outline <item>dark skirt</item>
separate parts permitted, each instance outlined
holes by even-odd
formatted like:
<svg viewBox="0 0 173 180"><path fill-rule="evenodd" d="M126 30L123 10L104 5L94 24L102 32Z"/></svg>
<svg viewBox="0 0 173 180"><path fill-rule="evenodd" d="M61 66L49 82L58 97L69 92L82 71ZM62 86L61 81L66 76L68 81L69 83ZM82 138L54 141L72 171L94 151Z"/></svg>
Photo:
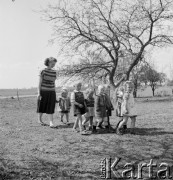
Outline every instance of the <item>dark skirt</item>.
<svg viewBox="0 0 173 180"><path fill-rule="evenodd" d="M40 94L41 96L41 100L37 100L37 113L40 113L53 114L55 110L56 99L56 95L55 91L41 91Z"/></svg>
<svg viewBox="0 0 173 180"><path fill-rule="evenodd" d="M83 108L81 108L78 106L74 105L74 116L78 116L76 115L81 114L82 115L86 113L86 109L83 105Z"/></svg>
<svg viewBox="0 0 173 180"><path fill-rule="evenodd" d="M112 116L112 110L107 110L107 116Z"/></svg>

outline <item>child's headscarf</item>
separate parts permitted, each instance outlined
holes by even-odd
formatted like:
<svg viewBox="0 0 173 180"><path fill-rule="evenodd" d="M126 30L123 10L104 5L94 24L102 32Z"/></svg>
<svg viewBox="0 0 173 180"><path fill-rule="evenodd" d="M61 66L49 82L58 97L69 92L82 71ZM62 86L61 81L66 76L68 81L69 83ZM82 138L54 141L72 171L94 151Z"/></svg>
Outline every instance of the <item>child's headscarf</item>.
<svg viewBox="0 0 173 180"><path fill-rule="evenodd" d="M99 85L98 88L98 94L100 94L100 92L103 88L104 90L104 85Z"/></svg>

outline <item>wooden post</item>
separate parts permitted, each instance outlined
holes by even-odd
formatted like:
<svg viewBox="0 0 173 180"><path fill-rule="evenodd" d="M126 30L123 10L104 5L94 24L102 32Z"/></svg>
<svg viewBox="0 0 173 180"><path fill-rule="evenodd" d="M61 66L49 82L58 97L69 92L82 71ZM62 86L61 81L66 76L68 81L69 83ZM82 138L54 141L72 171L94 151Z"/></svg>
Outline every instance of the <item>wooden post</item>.
<svg viewBox="0 0 173 180"><path fill-rule="evenodd" d="M17 89L17 97L18 101L20 101L19 96L18 87Z"/></svg>
<svg viewBox="0 0 173 180"><path fill-rule="evenodd" d="M20 108L21 106L19 96L19 92L17 87L17 97L19 104Z"/></svg>

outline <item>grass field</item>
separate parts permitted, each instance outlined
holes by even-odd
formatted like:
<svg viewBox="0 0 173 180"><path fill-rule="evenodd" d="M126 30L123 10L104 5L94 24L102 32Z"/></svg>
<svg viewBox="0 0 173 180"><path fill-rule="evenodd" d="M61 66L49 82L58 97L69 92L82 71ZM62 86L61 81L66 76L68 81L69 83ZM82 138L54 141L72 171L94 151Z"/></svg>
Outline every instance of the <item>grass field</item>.
<svg viewBox="0 0 173 180"><path fill-rule="evenodd" d="M149 163L150 159L151 159L158 164L162 162L168 163L170 166L173 165L173 100L171 97L149 98L136 98L138 113L136 135L126 134L119 136L114 133L107 133L101 130L99 134L86 136L82 136L78 133L72 132L72 129L74 118L71 113L70 118L71 126L61 124L57 112L54 117L56 126L57 124L59 129L52 129L47 126L41 126L37 123L36 104L36 98L32 97L28 98L21 98L20 103L15 99L1 99L0 102L0 158L0 180L6 180L10 179L19 180L36 179L40 180L44 179L48 180L53 179L100 179L101 172L100 167L100 161L104 158L109 158L122 157L122 161L117 165L119 173L121 173L126 162L134 163L136 165L141 162ZM111 118L111 123L114 128L118 121L114 112ZM144 168L143 176L147 179L148 169ZM43 119L47 124L48 122L46 114ZM173 176L173 170L171 167L171 173ZM113 175L111 179L115 179Z"/></svg>

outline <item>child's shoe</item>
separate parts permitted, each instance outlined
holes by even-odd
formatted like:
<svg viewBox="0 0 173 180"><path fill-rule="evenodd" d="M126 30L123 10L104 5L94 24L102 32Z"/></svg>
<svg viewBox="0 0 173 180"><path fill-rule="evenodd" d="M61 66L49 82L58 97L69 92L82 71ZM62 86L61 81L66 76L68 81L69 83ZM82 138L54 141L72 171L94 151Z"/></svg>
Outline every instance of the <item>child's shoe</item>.
<svg viewBox="0 0 173 180"><path fill-rule="evenodd" d="M101 128L99 129L104 129L101 124L103 123L98 123L97 127Z"/></svg>
<svg viewBox="0 0 173 180"><path fill-rule="evenodd" d="M96 134L97 133L96 126L93 126L92 131L93 134Z"/></svg>
<svg viewBox="0 0 173 180"><path fill-rule="evenodd" d="M78 133L79 131L77 129L73 128L73 132L74 132Z"/></svg>
<svg viewBox="0 0 173 180"><path fill-rule="evenodd" d="M105 128L109 134L111 131L110 132L110 128L109 125L105 126Z"/></svg>
<svg viewBox="0 0 173 180"><path fill-rule="evenodd" d="M86 126L84 125L83 124L83 129L86 130Z"/></svg>
<svg viewBox="0 0 173 180"><path fill-rule="evenodd" d="M69 121L68 120L66 124L69 125L70 125Z"/></svg>
<svg viewBox="0 0 173 180"><path fill-rule="evenodd" d="M85 130L83 131L81 131L80 134L83 135L88 135L92 133L90 133Z"/></svg>
<svg viewBox="0 0 173 180"><path fill-rule="evenodd" d="M106 127L105 125L105 129L109 129L109 128L108 124Z"/></svg>
<svg viewBox="0 0 173 180"><path fill-rule="evenodd" d="M50 128L57 128L57 126L56 126L52 124L51 123Z"/></svg>
<svg viewBox="0 0 173 180"><path fill-rule="evenodd" d="M92 126L89 126L88 129L90 131L92 131L93 127L92 129Z"/></svg>
<svg viewBox="0 0 173 180"><path fill-rule="evenodd" d="M118 128L117 127L116 134L119 135L123 135L123 132Z"/></svg>
<svg viewBox="0 0 173 180"><path fill-rule="evenodd" d="M126 130L127 130L127 125L123 125L123 129Z"/></svg>

